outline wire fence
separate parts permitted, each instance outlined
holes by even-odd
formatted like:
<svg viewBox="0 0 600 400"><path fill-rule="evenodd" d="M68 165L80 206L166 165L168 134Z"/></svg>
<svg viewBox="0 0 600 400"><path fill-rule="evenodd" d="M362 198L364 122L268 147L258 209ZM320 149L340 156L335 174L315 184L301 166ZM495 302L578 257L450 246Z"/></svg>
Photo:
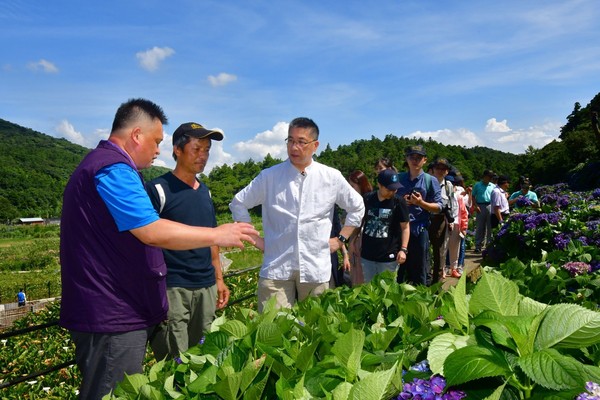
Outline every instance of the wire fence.
<svg viewBox="0 0 600 400"><path fill-rule="evenodd" d="M31 302L24 307L18 307L17 303L3 304L0 305L0 320L8 323L1 326L7 326L17 319L22 317L31 311L36 311L44 307L50 301L56 301L55 297L44 301ZM24 382L30 381L40 376L55 372L75 364L75 360L73 359L53 366L8 380L4 376L0 378L0 389L11 387ZM7 339L50 328L58 325L58 320L49 321L49 322L13 331L0 333L0 340L7 340ZM226 308L235 307L248 300L256 296L256 291L244 294L229 302ZM224 275L225 279L242 276L253 272L261 268L257 266L241 270L237 270L229 272ZM9 318L13 318L10 322Z"/></svg>

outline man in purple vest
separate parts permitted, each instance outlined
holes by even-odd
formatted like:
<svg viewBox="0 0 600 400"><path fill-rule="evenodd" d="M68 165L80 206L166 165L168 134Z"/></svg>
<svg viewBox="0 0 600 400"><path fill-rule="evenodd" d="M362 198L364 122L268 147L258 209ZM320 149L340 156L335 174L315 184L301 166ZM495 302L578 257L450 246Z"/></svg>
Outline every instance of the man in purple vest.
<svg viewBox="0 0 600 400"><path fill-rule="evenodd" d="M133 99L121 105L116 114L109 139L101 141L96 148L88 154L73 173L65 189L63 202L60 249L62 290L60 325L69 330L76 347L76 362L83 375L80 391L80 399L100 399L114 388L124 375L142 372L142 365L148 339L157 324L166 319L168 305L166 297L166 268L161 248L180 250L211 246L243 247L243 240L255 244L250 236L259 234L250 224L227 224L214 228L194 227L159 218L146 193L142 177L138 170L149 167L159 153L159 145L163 138L163 125L168 121L161 108L148 100Z"/></svg>

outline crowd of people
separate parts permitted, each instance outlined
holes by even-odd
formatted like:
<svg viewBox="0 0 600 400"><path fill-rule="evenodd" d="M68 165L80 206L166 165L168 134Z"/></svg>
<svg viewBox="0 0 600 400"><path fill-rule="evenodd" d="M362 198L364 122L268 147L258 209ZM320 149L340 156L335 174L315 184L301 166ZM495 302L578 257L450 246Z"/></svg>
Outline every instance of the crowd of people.
<svg viewBox="0 0 600 400"><path fill-rule="evenodd" d="M60 251L62 283L61 325L69 330L76 347L76 362L82 374L80 399L99 399L111 391L126 374L140 373L148 342L157 360L175 357L200 341L220 308L226 307L231 293L224 281L219 247L243 247L246 242L264 251L257 292L257 311L291 306L309 296L317 296L332 286L363 284L386 270L396 274L397 281L431 286L449 277L459 278L464 264L466 235L470 215L476 215L475 252L491 240L493 226L504 223L510 206L524 207L524 199L535 205L538 200L527 177L519 180L519 191L508 195L509 179L486 170L472 189L446 158L437 158L428 164L427 151L421 144L408 147L404 153L405 171L398 171L389 158L378 159L374 166L375 176L357 169L346 178L340 172L313 159L319 147L319 128L313 120L301 117L290 121L286 140L288 159L263 171L233 197L229 206L235 223L218 225L208 187L198 178L208 162L212 141L222 141L223 133L194 122L182 123L171 136L175 169L145 184L139 171L150 166L158 154L167 118L160 106L143 98L123 102L116 112L110 136L87 155L73 173L64 191ZM262 236L251 224L250 209L261 206Z"/></svg>

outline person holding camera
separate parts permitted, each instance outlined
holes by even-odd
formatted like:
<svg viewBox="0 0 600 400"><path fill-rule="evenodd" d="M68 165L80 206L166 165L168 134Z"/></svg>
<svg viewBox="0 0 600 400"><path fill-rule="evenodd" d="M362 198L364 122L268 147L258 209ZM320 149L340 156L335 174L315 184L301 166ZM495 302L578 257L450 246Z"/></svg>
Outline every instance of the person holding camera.
<svg viewBox="0 0 600 400"><path fill-rule="evenodd" d="M458 218L458 204L452 183L446 179L451 167L447 159L443 158L437 158L432 165L433 171L433 175L437 180L440 185L441 190L442 206L441 212L431 216L431 224L429 228L429 236L433 251L433 261L431 283L435 284L445 277L444 269L449 239L450 237L449 232L454 229L454 223Z"/></svg>
<svg viewBox="0 0 600 400"><path fill-rule="evenodd" d="M441 192L438 180L422 170L427 161L425 148L418 144L407 147L405 151L405 159L408 170L399 174L399 181L402 186L398 189L397 194L405 199L409 209L410 229L410 236L408 244L408 252L406 261L398 266L397 279L398 283L409 282L416 284L427 284L427 277L429 270L429 238L428 227L430 223L430 213L440 213L442 206Z"/></svg>

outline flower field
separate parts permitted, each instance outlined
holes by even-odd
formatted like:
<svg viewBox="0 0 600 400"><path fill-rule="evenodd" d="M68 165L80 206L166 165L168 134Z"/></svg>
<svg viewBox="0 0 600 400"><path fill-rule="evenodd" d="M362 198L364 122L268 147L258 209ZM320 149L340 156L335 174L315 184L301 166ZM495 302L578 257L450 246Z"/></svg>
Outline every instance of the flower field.
<svg viewBox="0 0 600 400"><path fill-rule="evenodd" d="M600 192L574 193L562 185L537 189L542 205L537 211L524 203L496 233L494 241L485 251L481 277L473 283L466 274L448 291L442 291L440 286L418 287L396 283L391 275L380 275L369 284L353 288L344 287L328 291L318 298L310 298L288 310L275 310L270 303L262 314L256 313L251 302L229 310L218 318L201 343L174 360L148 363L146 373L126 377L111 399L308 399L581 399L598 397L600 378L600 313L598 307L600 296L599 248ZM71 367L67 379L57 374L53 383L23 384L4 390L3 398L74 398L77 381L76 367ZM53 347L28 353L22 358L42 368L49 352L73 353L56 332L56 339L47 338ZM18 358L23 350L11 344L7 358ZM236 283L241 291L244 279Z"/></svg>

